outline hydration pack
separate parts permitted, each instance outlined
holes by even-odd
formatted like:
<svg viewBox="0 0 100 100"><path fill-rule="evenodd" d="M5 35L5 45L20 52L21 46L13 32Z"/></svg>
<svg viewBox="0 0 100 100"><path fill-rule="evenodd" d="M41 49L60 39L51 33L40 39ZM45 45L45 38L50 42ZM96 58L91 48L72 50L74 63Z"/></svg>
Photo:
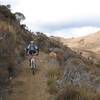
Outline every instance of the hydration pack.
<svg viewBox="0 0 100 100"><path fill-rule="evenodd" d="M29 49L33 51L36 51L35 45L30 45L30 48Z"/></svg>

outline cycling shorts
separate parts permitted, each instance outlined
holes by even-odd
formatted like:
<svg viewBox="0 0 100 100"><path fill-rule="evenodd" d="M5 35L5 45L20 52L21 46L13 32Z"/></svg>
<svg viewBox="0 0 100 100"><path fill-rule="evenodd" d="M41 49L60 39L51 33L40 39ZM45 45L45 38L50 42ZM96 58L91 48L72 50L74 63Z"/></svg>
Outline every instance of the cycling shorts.
<svg viewBox="0 0 100 100"><path fill-rule="evenodd" d="M31 55L36 53L36 51L34 50L30 50L29 53Z"/></svg>

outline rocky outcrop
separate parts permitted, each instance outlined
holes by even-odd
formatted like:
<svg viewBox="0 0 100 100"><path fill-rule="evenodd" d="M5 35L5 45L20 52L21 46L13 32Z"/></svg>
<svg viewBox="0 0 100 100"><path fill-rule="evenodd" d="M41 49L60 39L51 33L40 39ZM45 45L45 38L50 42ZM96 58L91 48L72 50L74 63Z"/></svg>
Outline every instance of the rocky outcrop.
<svg viewBox="0 0 100 100"><path fill-rule="evenodd" d="M81 87L79 88L83 87L87 87L88 89L92 89L96 91L100 91L100 77L98 77L94 75L90 72L89 71L89 70L87 66L83 61L78 58L73 58L75 57L68 59L65 63L64 69L64 73L62 79L57 81L58 87L62 89L63 88L67 85L73 85L77 87Z"/></svg>
<svg viewBox="0 0 100 100"><path fill-rule="evenodd" d="M88 66L84 64L80 59L76 58L72 58L68 59L68 61L66 61L65 69L64 73L64 77L63 78L65 79L62 79L68 83L81 86L82 83L87 82L88 83L90 79L90 74L88 73L88 69L85 67Z"/></svg>

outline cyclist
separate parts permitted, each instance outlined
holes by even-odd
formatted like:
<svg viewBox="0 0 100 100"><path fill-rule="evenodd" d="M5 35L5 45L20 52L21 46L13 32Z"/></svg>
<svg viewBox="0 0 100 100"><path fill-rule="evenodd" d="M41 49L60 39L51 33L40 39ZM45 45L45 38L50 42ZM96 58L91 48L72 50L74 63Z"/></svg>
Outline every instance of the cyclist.
<svg viewBox="0 0 100 100"><path fill-rule="evenodd" d="M30 43L27 47L26 50L26 54L28 54L30 58L29 59L29 63L30 61L32 57L32 56L37 55L39 54L39 50L38 46L33 42L35 41L30 41Z"/></svg>

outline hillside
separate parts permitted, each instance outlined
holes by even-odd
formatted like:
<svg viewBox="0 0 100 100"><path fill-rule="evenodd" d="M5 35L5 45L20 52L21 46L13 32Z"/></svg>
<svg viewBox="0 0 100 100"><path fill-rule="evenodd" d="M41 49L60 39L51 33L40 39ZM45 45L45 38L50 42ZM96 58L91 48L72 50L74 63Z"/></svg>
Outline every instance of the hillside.
<svg viewBox="0 0 100 100"><path fill-rule="evenodd" d="M56 41L53 39L51 39L44 34L39 32L36 33L38 34L35 34L26 29L26 25L20 24L21 20L23 20L25 18L23 14L19 12L15 13L12 13L8 5L7 6L3 5L0 5L0 97L1 99L5 98L5 97L8 92L8 88L11 83L10 79L9 81L10 75L14 79L18 76L21 71L21 65L26 58L25 51L26 46L28 45L31 40L34 40L37 45L39 46L41 52L48 53L50 48L62 48L63 46L60 42ZM26 67L28 67L27 64ZM17 18L16 16L17 13Z"/></svg>
<svg viewBox="0 0 100 100"><path fill-rule="evenodd" d="M26 29L26 25L20 24L21 20L25 19L24 15L18 12L16 13L12 13L9 7L9 6L0 5L0 99L3 100L100 100L100 73L99 64L97 68L92 59L88 59L81 54L74 51L70 44L69 48L58 40L60 39L55 40L55 38L49 37L48 37L44 34L40 32L36 32L36 34L35 34ZM34 40L35 42L39 47L40 51L39 56L37 56L37 62L38 70L37 70L35 75L33 76L30 70L29 61L25 53L25 49L30 40ZM9 76L12 76L12 80L9 79ZM92 54L93 51L88 51ZM89 42L89 38L86 37ZM98 45L100 44L96 44L96 46ZM82 46L82 50L84 50L83 48ZM17 13L17 18L16 16Z"/></svg>
<svg viewBox="0 0 100 100"><path fill-rule="evenodd" d="M46 61L47 55L42 52L41 52L39 56L38 57L38 69L35 75L33 76L31 72L28 60L26 60L20 65L22 65L21 70L21 71L18 76L18 77L15 78L11 83L8 90L8 94L5 97L6 100L23 100L21 99L28 100L48 100L49 97L49 93L47 91L47 86L46 81L47 81L46 77L47 67L46 68L47 63Z"/></svg>
<svg viewBox="0 0 100 100"><path fill-rule="evenodd" d="M90 34L90 35L83 37L78 38L66 39L61 39L62 43L63 41L65 45L66 44L71 47L73 47L85 49L85 48L92 51L98 51L99 53L100 45L100 38L99 40L100 35L100 31L98 31L98 32Z"/></svg>
<svg viewBox="0 0 100 100"><path fill-rule="evenodd" d="M98 31L98 32L90 34L90 35L83 37L77 38L65 39L61 38L60 41L64 43L66 45L74 50L75 50L80 53L80 51L83 55L84 56L87 58L90 57L92 59L94 59L94 62L99 63L100 61L100 38L99 40L100 35L100 31Z"/></svg>

